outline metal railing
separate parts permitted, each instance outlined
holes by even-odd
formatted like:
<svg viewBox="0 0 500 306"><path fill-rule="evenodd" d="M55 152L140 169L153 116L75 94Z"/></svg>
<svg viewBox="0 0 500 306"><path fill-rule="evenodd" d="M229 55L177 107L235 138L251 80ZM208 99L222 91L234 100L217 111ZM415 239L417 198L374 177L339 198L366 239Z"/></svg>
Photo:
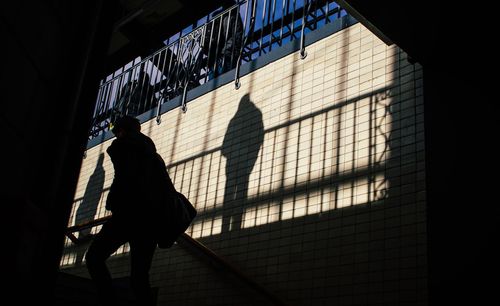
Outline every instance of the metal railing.
<svg viewBox="0 0 500 306"><path fill-rule="evenodd" d="M189 90L205 83L235 68L235 88L240 86L239 76L241 64L250 62L274 49L292 41L300 39L301 57L306 57L304 38L306 34L319 28L347 14L334 1L326 0L250 0L246 1L238 1L235 5L216 15L210 20L186 34L179 33L174 41L146 58L102 82L98 92L96 107L89 135L91 140L109 129L110 125L118 116L127 115L136 116L156 107L157 123L161 122L160 111L161 105L168 102L177 96L181 96L181 108L186 111L186 95Z"/></svg>

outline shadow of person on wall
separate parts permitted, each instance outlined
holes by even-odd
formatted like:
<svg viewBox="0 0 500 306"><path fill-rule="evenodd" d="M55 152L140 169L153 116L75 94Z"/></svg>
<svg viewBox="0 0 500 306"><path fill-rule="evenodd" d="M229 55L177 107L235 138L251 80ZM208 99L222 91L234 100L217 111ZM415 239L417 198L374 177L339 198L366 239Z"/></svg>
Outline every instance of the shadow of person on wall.
<svg viewBox="0 0 500 306"><path fill-rule="evenodd" d="M96 214L100 198L103 190L105 174L103 166L104 157L104 153L101 153L98 158L94 171L90 177L81 203L78 208L75 215L75 225L79 225L93 220ZM88 242L92 237L90 228L80 230L78 236L80 243ZM75 264L79 264L82 263L84 253L86 248L78 252L77 252Z"/></svg>
<svg viewBox="0 0 500 306"><path fill-rule="evenodd" d="M252 170L256 162L260 148L264 139L264 130L262 116L261 112L250 99L249 94L245 94L241 99L236 113L229 123L223 142L221 152L226 159L226 165L225 169L226 181L224 196L224 201L222 227L222 233L232 230L237 230L241 228L242 219L247 200L249 180Z"/></svg>

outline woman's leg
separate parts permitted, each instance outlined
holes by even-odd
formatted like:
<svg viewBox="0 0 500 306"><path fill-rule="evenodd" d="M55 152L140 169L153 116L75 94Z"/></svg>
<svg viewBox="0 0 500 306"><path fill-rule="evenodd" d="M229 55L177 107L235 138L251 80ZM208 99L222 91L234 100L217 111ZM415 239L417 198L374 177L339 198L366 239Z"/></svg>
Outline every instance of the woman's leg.
<svg viewBox="0 0 500 306"><path fill-rule="evenodd" d="M112 280L111 275L106 265L106 260L122 245L127 242L126 233L117 224L113 219L112 219L103 225L101 230L94 238L86 254L86 264L90 275L95 284L99 295L102 301L107 304L114 303L116 299L114 290L112 286Z"/></svg>
<svg viewBox="0 0 500 306"><path fill-rule="evenodd" d="M153 257L157 243L154 239L146 234L142 234L135 238L131 239L130 244L131 268L131 286L138 300L140 305L153 305L153 299L150 285L149 274Z"/></svg>

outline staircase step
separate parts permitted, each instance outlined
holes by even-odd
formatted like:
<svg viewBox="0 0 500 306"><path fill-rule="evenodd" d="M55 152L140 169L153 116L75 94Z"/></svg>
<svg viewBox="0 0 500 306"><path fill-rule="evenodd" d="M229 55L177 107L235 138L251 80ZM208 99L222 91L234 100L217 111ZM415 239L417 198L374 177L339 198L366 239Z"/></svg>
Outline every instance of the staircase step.
<svg viewBox="0 0 500 306"><path fill-rule="evenodd" d="M87 278L69 274L68 273L60 272L58 277L56 289L56 302L55 306L98 306L97 292L91 280ZM130 290L128 277L113 280L113 284L115 288L118 299L118 305L123 306L136 305L134 298ZM153 288L156 297L157 288Z"/></svg>

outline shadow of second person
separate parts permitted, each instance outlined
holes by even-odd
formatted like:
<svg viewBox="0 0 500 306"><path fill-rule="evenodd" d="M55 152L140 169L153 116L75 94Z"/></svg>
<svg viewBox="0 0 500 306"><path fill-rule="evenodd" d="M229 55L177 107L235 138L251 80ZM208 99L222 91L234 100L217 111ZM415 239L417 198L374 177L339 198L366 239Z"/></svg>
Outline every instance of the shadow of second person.
<svg viewBox="0 0 500 306"><path fill-rule="evenodd" d="M225 169L226 181L224 196L222 228L223 233L232 230L237 230L241 228L242 219L248 196L248 188L250 175L255 164L264 138L264 132L262 116L261 112L250 99L249 94L245 94L241 99L237 110L234 116L230 121L223 142L221 152L226 159L226 165Z"/></svg>

